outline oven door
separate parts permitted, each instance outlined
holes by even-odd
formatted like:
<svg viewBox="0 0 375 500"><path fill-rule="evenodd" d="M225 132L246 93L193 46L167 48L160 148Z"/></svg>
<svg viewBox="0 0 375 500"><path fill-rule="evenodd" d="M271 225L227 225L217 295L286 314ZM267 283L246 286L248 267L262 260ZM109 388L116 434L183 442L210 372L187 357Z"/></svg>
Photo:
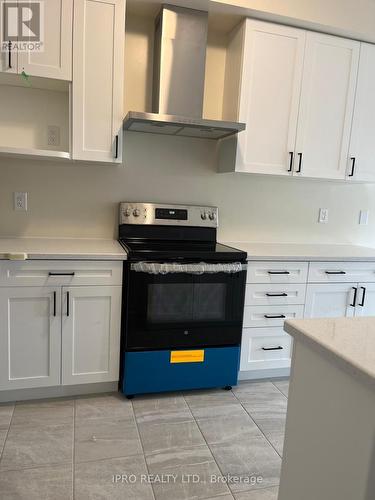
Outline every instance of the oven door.
<svg viewBox="0 0 375 500"><path fill-rule="evenodd" d="M125 344L127 350L164 349L199 346L238 345L241 340L246 274L245 265L240 263L206 264L157 263L139 262L128 266L128 289L126 309Z"/></svg>

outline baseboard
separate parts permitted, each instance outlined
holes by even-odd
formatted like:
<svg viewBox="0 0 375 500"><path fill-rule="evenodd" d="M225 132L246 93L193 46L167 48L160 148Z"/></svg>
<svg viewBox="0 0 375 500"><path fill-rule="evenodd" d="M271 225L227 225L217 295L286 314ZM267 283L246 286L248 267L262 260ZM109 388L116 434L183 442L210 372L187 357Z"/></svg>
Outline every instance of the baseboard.
<svg viewBox="0 0 375 500"><path fill-rule="evenodd" d="M0 403L22 401L37 399L42 399L60 397L69 397L73 396L93 394L97 393L114 392L118 392L118 381L111 382L63 386L58 386L38 388L28 389L21 389L0 391Z"/></svg>
<svg viewBox="0 0 375 500"><path fill-rule="evenodd" d="M249 380L264 379L284 377L288 377L290 374L290 367L285 368L269 369L260 370L256 370L242 371L239 372L238 380Z"/></svg>

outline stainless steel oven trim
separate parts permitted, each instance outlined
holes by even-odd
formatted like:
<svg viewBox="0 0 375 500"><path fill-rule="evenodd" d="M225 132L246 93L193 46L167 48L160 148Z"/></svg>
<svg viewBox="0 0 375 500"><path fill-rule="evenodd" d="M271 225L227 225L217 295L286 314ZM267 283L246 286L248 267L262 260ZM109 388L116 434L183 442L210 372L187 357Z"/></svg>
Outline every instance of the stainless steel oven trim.
<svg viewBox="0 0 375 500"><path fill-rule="evenodd" d="M119 218L120 224L154 225L173 226L209 227L218 228L218 207L206 206L182 205L163 203L148 203L120 202ZM173 210L188 210L188 220L182 220L176 219L172 220L166 219L155 219L155 208L163 208Z"/></svg>

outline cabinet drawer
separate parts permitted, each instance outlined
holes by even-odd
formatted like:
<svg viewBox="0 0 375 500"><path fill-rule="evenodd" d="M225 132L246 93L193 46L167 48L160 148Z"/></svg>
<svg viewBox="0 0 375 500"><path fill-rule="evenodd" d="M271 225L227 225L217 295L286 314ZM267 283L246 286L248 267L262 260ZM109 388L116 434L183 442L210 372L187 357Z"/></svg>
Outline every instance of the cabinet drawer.
<svg viewBox="0 0 375 500"><path fill-rule="evenodd" d="M310 264L308 280L310 282L375 282L375 262L314 262Z"/></svg>
<svg viewBox="0 0 375 500"><path fill-rule="evenodd" d="M244 328L243 332L241 350L240 371L264 369L282 368L290 366L292 338L280 328L255 328L248 329Z"/></svg>
<svg viewBox="0 0 375 500"><path fill-rule="evenodd" d="M122 285L122 262L106 261L55 261L4 261L0 263L0 286L34 286L85 285Z"/></svg>
<svg viewBox="0 0 375 500"><path fill-rule="evenodd" d="M243 326L248 327L283 326L285 320L290 319L297 319L303 317L304 307L303 305L282 305L280 306L245 306L244 311L244 319Z"/></svg>
<svg viewBox="0 0 375 500"><path fill-rule="evenodd" d="M247 284L246 288L245 305L249 306L256 305L281 305L304 304L305 300L306 284Z"/></svg>
<svg viewBox="0 0 375 500"><path fill-rule="evenodd" d="M261 262L248 262L247 279L247 283L305 283L307 279L308 266L308 262L270 262L265 261Z"/></svg>

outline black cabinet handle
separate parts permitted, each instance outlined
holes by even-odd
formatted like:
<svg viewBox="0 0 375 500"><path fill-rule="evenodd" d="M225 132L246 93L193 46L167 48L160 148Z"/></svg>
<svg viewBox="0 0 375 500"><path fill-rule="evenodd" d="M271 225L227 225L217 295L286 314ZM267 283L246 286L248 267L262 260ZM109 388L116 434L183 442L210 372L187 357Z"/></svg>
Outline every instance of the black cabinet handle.
<svg viewBox="0 0 375 500"><path fill-rule="evenodd" d="M326 271L324 272L328 275L345 275L346 273L346 272L341 270L339 271Z"/></svg>
<svg viewBox="0 0 375 500"><path fill-rule="evenodd" d="M284 349L282 346L278 346L276 347L268 347L270 348L262 347L261 349L265 351L281 350Z"/></svg>
<svg viewBox="0 0 375 500"><path fill-rule="evenodd" d="M56 291L54 291L53 294L53 316L56 317Z"/></svg>
<svg viewBox="0 0 375 500"><path fill-rule="evenodd" d="M268 274L273 275L288 275L291 273L288 271L268 271Z"/></svg>
<svg viewBox="0 0 375 500"><path fill-rule="evenodd" d="M265 314L264 317L268 319L283 319L287 317L283 314L275 315L269 315Z"/></svg>
<svg viewBox="0 0 375 500"><path fill-rule="evenodd" d="M286 293L266 293L265 295L268 297L286 297L289 295Z"/></svg>
<svg viewBox="0 0 375 500"><path fill-rule="evenodd" d="M302 167L302 158L303 154L302 153L298 153L299 158L298 169L297 168L296 173L301 173Z"/></svg>
<svg viewBox="0 0 375 500"><path fill-rule="evenodd" d="M118 157L118 149L119 141L119 137L120 136L116 135L115 140L115 159L119 158Z"/></svg>
<svg viewBox="0 0 375 500"><path fill-rule="evenodd" d="M348 175L348 177L352 177L354 176L355 166L356 159L355 157L351 157L350 159L352 162L351 171Z"/></svg>
<svg viewBox="0 0 375 500"><path fill-rule="evenodd" d="M49 276L74 276L75 274L75 272L48 272Z"/></svg>
<svg viewBox="0 0 375 500"><path fill-rule="evenodd" d="M366 289L365 287L361 287L361 288L363 292L362 298L360 303L358 305L362 307L364 306L366 294Z"/></svg>
<svg viewBox="0 0 375 500"><path fill-rule="evenodd" d="M354 289L354 294L353 301L350 305L350 306L355 307L356 305L356 301L358 289L356 287L352 287L353 291Z"/></svg>
<svg viewBox="0 0 375 500"><path fill-rule="evenodd" d="M291 172L292 172L293 165L293 161L294 153L292 150L290 153L289 151L290 158L289 169L286 171Z"/></svg>
<svg viewBox="0 0 375 500"><path fill-rule="evenodd" d="M12 69L12 61L11 57L12 53L11 48L12 50L12 43L10 40L8 43L8 63L9 69Z"/></svg>
<svg viewBox="0 0 375 500"><path fill-rule="evenodd" d="M67 307L66 311L67 313L67 317L71 316L70 315L70 293L71 292L67 291Z"/></svg>

